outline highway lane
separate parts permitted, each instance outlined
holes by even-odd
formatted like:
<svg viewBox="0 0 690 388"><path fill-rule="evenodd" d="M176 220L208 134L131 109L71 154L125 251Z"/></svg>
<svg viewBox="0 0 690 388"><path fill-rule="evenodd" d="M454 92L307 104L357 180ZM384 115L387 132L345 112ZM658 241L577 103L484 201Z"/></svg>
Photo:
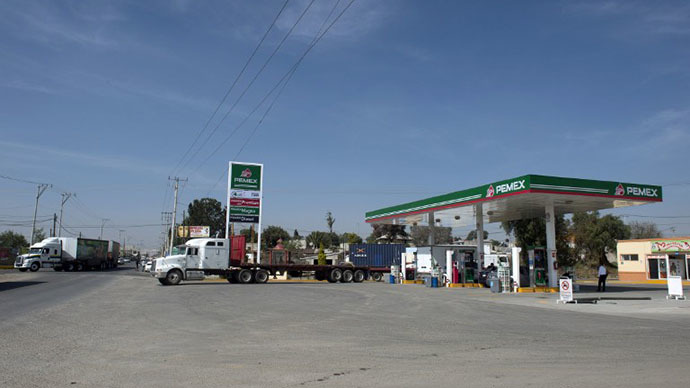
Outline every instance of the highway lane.
<svg viewBox="0 0 690 388"><path fill-rule="evenodd" d="M123 267L118 269L104 272L56 272L51 269L42 269L37 272L20 272L16 270L0 270L0 322L19 319L25 314L58 305L68 303L76 297L93 294L109 283L115 281L121 276L135 273L132 269L127 267Z"/></svg>
<svg viewBox="0 0 690 388"><path fill-rule="evenodd" d="M346 284L311 283L303 284L230 285L225 282L196 282L166 288L147 275L125 270L116 272L12 274L10 278L43 282L0 291L1 304L12 293L32 306L31 310L15 306L10 315L17 315L0 322L0 364L5 368L0 379L0 387L54 386L135 387L183 386L235 386L276 387L328 386L338 387L369 386L395 387L408 386L548 387L567 386L648 387L662 381L669 386L687 386L685 377L690 309L659 297L647 302L619 302L615 305L556 305L554 295L496 295L485 289L436 289L380 283ZM40 293L53 303L44 304L25 294Z"/></svg>

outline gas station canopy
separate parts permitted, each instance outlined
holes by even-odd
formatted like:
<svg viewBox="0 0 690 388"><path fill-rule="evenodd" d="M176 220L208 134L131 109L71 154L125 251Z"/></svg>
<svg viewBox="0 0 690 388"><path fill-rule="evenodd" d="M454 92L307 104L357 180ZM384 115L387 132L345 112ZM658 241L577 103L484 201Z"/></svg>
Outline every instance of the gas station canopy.
<svg viewBox="0 0 690 388"><path fill-rule="evenodd" d="M429 216L439 226L457 227L474 224L477 215L481 212L483 221L490 223L547 216L546 208L552 206L554 215L559 215L582 211L590 211L638 205L662 201L662 188L654 185L535 175L526 175L496 182L477 187L372 211L366 213L366 223L411 225L429 223Z"/></svg>

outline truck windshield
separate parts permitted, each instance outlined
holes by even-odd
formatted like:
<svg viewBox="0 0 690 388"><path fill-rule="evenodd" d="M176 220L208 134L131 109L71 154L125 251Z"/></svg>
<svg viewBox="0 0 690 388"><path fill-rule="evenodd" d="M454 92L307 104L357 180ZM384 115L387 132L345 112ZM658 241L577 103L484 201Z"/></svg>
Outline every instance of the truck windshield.
<svg viewBox="0 0 690 388"><path fill-rule="evenodd" d="M42 248L30 248L29 253L36 254L40 254L42 250Z"/></svg>

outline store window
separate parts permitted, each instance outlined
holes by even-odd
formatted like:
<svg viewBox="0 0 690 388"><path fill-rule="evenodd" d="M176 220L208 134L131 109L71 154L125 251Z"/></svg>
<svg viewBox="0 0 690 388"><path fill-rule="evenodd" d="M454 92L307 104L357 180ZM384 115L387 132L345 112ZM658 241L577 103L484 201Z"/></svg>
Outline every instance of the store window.
<svg viewBox="0 0 690 388"><path fill-rule="evenodd" d="M624 254L626 255L621 255L622 262L623 261L638 261L638 255L636 254Z"/></svg>
<svg viewBox="0 0 690 388"><path fill-rule="evenodd" d="M653 280L656 279L667 279L667 260L666 256L649 256L647 262L648 260L648 278Z"/></svg>

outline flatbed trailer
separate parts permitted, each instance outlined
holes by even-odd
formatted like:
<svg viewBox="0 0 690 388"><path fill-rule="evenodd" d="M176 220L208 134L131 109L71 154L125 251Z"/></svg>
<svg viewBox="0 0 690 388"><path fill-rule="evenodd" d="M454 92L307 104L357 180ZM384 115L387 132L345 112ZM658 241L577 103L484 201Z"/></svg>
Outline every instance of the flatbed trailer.
<svg viewBox="0 0 690 388"><path fill-rule="evenodd" d="M225 269L187 269L185 278L197 276L201 275L192 272L202 271L204 276L211 275L216 275L224 277L231 283L266 283L271 276L275 276L279 273L299 273L299 278L306 273L313 273L316 280L323 281L327 281L332 283L339 282L347 283L352 282L358 283L367 280L373 280L377 281L381 280L383 272L391 272L385 269L351 265L346 263L339 265L320 265L298 264L243 264Z"/></svg>

